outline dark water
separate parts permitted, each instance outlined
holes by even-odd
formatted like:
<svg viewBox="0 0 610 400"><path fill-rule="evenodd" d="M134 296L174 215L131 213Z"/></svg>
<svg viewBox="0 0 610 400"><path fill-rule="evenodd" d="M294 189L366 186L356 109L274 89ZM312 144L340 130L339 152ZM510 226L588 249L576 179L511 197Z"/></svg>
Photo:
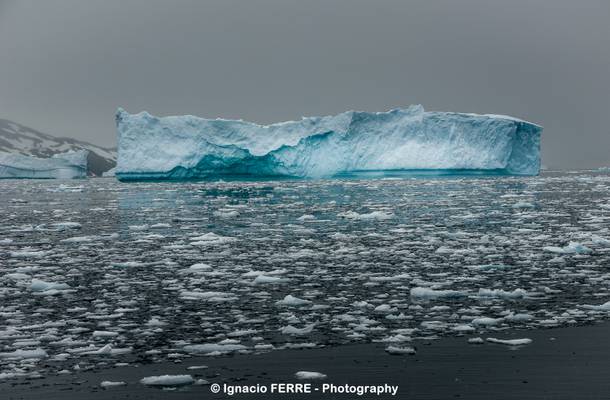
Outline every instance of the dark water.
<svg viewBox="0 0 610 400"><path fill-rule="evenodd" d="M81 181L0 181L0 375L3 379L16 375L48 374L77 365L83 369L112 366L117 363L184 359L188 354L266 351L275 348L325 346L354 342L383 341L394 347L406 347L417 338L464 334L475 336L487 331L512 327L539 328L585 324L607 318L610 307L610 281L610 175L583 172L527 178L504 177L188 183L120 183L110 178Z"/></svg>

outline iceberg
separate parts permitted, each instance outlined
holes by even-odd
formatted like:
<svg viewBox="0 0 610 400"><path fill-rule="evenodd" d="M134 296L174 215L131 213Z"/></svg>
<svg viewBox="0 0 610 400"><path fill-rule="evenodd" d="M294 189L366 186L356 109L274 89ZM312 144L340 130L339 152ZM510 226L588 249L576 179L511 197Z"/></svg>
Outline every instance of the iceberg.
<svg viewBox="0 0 610 400"><path fill-rule="evenodd" d="M374 113L350 111L333 116L303 118L299 121L293 121L264 125L238 120L206 119L188 115L182 116L155 117L144 111L137 114L130 114L122 109L117 110L116 119L118 138L118 159L115 175L120 181L204 179L233 176L322 178L383 171L419 171L435 173L480 173L518 175L538 175L540 168L540 144L541 126L512 117L500 115L483 115L447 112L427 112L420 104L406 108Z"/></svg>
<svg viewBox="0 0 610 400"><path fill-rule="evenodd" d="M89 153L86 149L57 154L49 158L41 158L16 154L0 152L0 178L22 178L45 179L66 179L85 178L87 174L88 157Z"/></svg>

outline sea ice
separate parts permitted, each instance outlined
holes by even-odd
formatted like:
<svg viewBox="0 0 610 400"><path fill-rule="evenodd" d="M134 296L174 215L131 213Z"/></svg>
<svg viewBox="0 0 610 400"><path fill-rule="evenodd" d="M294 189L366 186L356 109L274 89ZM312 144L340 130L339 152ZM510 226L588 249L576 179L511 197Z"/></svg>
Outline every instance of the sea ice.
<svg viewBox="0 0 610 400"><path fill-rule="evenodd" d="M429 299L444 298L448 298L461 297L466 295L463 291L447 290L438 290L422 287L415 287L410 290L411 297L416 298Z"/></svg>
<svg viewBox="0 0 610 400"><path fill-rule="evenodd" d="M328 376L324 374L319 372L309 371L299 371L295 373L295 377L298 379L303 380L311 380L324 379Z"/></svg>
<svg viewBox="0 0 610 400"><path fill-rule="evenodd" d="M302 328L297 328L291 325L286 326L281 329L281 333L285 334L294 335L302 335L309 334L314 328L316 324L312 323Z"/></svg>
<svg viewBox="0 0 610 400"><path fill-rule="evenodd" d="M223 344L208 343L204 344L197 344L184 346L184 350L188 353L197 354L224 353L246 350L246 346L239 344Z"/></svg>
<svg viewBox="0 0 610 400"><path fill-rule="evenodd" d="M107 388L117 387L126 385L126 383L122 381L102 381L100 384L101 387L106 389Z"/></svg>
<svg viewBox="0 0 610 400"><path fill-rule="evenodd" d="M30 289L35 292L44 292L54 290L58 291L63 290L70 289L69 285L64 283L48 282L38 279L32 279L30 286Z"/></svg>
<svg viewBox="0 0 610 400"><path fill-rule="evenodd" d="M517 346L526 345L532 343L532 339L527 338L517 339L503 339L491 338L491 337L486 339L488 342L493 343L502 344L512 346Z"/></svg>
<svg viewBox="0 0 610 400"><path fill-rule="evenodd" d="M162 375L158 376L151 376L140 379L140 383L149 386L179 386L188 385L194 383L195 381L191 375Z"/></svg>
<svg viewBox="0 0 610 400"><path fill-rule="evenodd" d="M412 355L416 354L416 350L412 347L401 347L390 345L384 350L388 353L394 355Z"/></svg>
<svg viewBox="0 0 610 400"><path fill-rule="evenodd" d="M570 242L568 245L563 247L549 246L544 247L543 250L550 252L562 254L585 254L590 253L593 251L587 247L580 243L574 242Z"/></svg>
<svg viewBox="0 0 610 400"><path fill-rule="evenodd" d="M281 300L275 303L281 306L293 306L295 307L307 305L311 304L311 301L298 298L291 295L287 295Z"/></svg>
<svg viewBox="0 0 610 400"><path fill-rule="evenodd" d="M38 348L31 350L25 350L19 349L12 352L4 352L0 353L0 359L39 359L48 357L47 353L44 349Z"/></svg>

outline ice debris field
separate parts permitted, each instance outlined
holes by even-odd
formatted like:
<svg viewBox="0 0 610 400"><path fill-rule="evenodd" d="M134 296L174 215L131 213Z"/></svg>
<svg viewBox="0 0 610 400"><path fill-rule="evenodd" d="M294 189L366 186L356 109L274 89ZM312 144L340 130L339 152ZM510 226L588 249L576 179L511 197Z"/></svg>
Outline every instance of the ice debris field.
<svg viewBox="0 0 610 400"><path fill-rule="evenodd" d="M312 117L269 125L260 125L239 120L205 119L192 116L175 116L159 118L144 112L132 115L119 108L116 116L118 139L118 162L115 174L119 180L164 180L205 179L227 176L285 176L307 178L327 177L385 171L442 171L446 173L491 173L509 175L537 175L540 168L540 138L542 126L507 116L425 111L421 105L384 112L373 113L349 111L334 116Z"/></svg>
<svg viewBox="0 0 610 400"><path fill-rule="evenodd" d="M610 174L574 173L525 178L504 177L437 179L337 180L180 183L163 182L122 184L110 178L78 182L38 181L0 181L0 379L45 376L123 365L182 360L197 355L209 356L328 346L370 341L381 342L389 357L413 355L418 341L457 335L464 337L464 344L527 346L528 338L507 339L504 330L517 327L535 329L585 324L609 318L610 306ZM177 377L142 377L144 385L157 385ZM178 376L181 383L193 382L190 375ZM107 387L123 383L108 381Z"/></svg>

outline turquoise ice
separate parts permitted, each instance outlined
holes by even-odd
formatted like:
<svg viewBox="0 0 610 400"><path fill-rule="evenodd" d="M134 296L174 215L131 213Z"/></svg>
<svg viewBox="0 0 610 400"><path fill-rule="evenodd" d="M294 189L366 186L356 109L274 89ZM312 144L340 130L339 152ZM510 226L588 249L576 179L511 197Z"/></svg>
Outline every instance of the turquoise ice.
<svg viewBox="0 0 610 400"><path fill-rule="evenodd" d="M321 178L352 174L386 171L415 171L431 173L482 173L514 175L538 175L540 167L540 144L541 126L508 116L425 111L421 105L414 105L407 108L375 113L350 111L333 116L304 118L300 120L264 125L239 120L207 119L191 116L155 117L146 112L130 114L119 108L116 117L118 136L118 161L116 176L121 180L164 179L201 179L229 176Z"/></svg>

